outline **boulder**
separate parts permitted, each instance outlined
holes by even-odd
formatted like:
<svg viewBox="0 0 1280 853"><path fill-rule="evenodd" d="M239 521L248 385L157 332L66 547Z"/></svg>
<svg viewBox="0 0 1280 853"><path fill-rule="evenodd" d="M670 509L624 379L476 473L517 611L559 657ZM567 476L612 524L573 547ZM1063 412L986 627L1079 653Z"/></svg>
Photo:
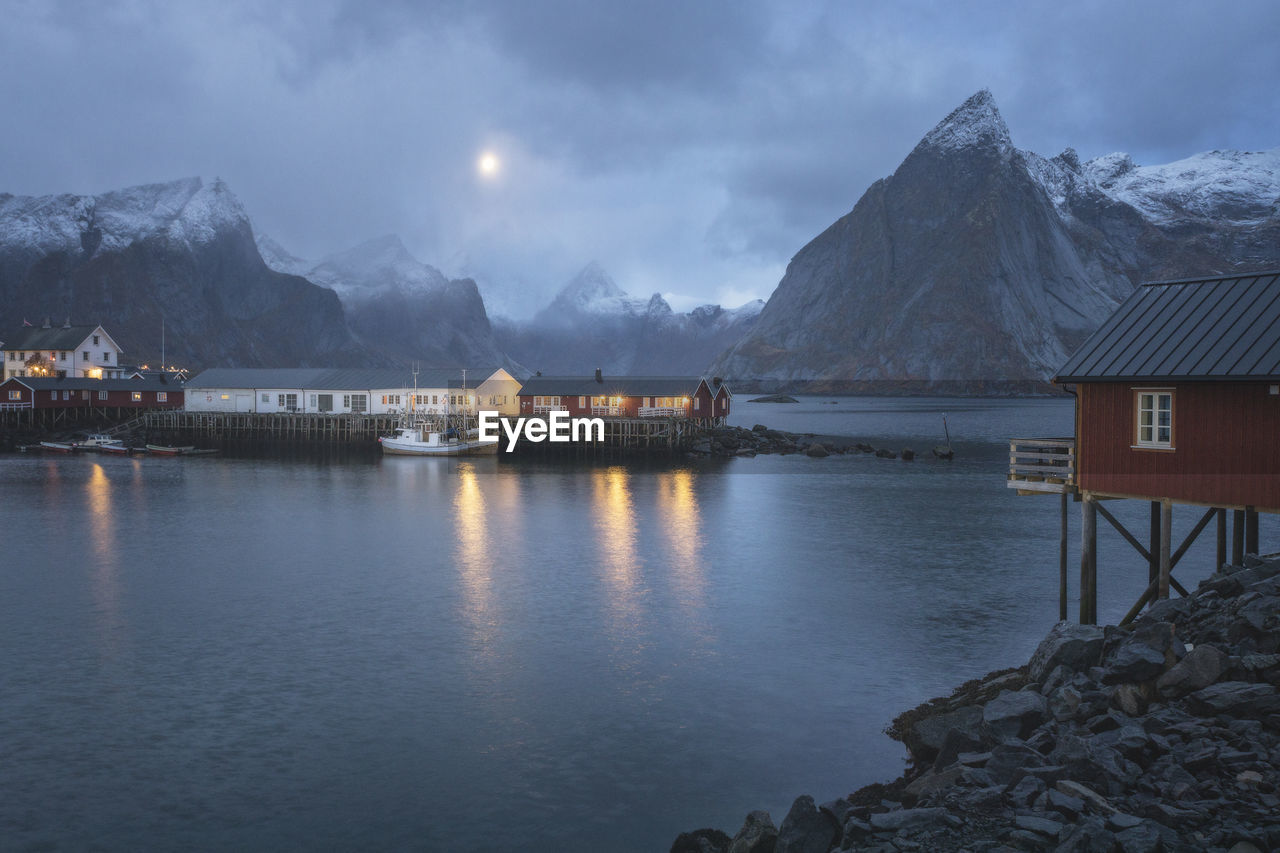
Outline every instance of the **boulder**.
<svg viewBox="0 0 1280 853"><path fill-rule="evenodd" d="M815 443L808 446L805 452L807 456L815 458L824 458L830 455L828 450L820 443Z"/></svg>
<svg viewBox="0 0 1280 853"><path fill-rule="evenodd" d="M727 853L730 838L720 830L712 829L699 829L694 831L680 834L670 848L670 853Z"/></svg>
<svg viewBox="0 0 1280 853"><path fill-rule="evenodd" d="M901 458L905 461L912 461L915 457L915 451L909 448L904 448L901 452Z"/></svg>
<svg viewBox="0 0 1280 853"><path fill-rule="evenodd" d="M1166 698L1179 698L1215 683L1222 675L1228 664L1228 656L1214 645L1202 644L1197 646L1180 661L1158 678L1156 686L1160 694Z"/></svg>
<svg viewBox="0 0 1280 853"><path fill-rule="evenodd" d="M965 706L953 711L923 718L916 721L903 739L915 758L929 760L936 756L943 745L949 732L956 731L970 741L980 741L983 710L980 706Z"/></svg>
<svg viewBox="0 0 1280 853"><path fill-rule="evenodd" d="M1046 676L1057 666L1062 665L1073 671L1083 671L1096 664L1100 658L1103 642L1103 629L1097 626L1076 624L1064 621L1055 625L1037 648L1029 664L1029 678L1035 682L1043 682Z"/></svg>
<svg viewBox="0 0 1280 853"><path fill-rule="evenodd" d="M903 809L870 815L869 823L878 832L913 832L928 828L954 828L962 823L945 808L936 807L934 808L925 808Z"/></svg>
<svg viewBox="0 0 1280 853"><path fill-rule="evenodd" d="M778 830L775 853L825 853L840 840L841 827L835 823L830 815L819 810L811 796L804 795L796 799Z"/></svg>
<svg viewBox="0 0 1280 853"><path fill-rule="evenodd" d="M1217 683L1191 694L1188 699L1193 709L1200 713L1208 715L1225 714L1231 716L1241 716L1257 719L1280 711L1280 693L1274 685L1234 681Z"/></svg>
<svg viewBox="0 0 1280 853"><path fill-rule="evenodd" d="M768 812L757 810L748 814L742 827L729 844L727 853L775 853L778 834L778 830L774 825Z"/></svg>
<svg viewBox="0 0 1280 853"><path fill-rule="evenodd" d="M1023 739L1048 718L1048 705L1046 699L1036 691L1028 690L1016 691L1004 690L994 699L987 703L983 710L982 716L984 728L998 740L1007 740L1013 738Z"/></svg>

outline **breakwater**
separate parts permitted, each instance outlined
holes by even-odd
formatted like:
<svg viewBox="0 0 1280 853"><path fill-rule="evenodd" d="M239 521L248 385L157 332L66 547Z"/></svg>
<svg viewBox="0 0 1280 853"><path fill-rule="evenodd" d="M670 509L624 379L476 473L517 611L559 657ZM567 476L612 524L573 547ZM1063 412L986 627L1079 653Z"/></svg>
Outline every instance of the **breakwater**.
<svg viewBox="0 0 1280 853"><path fill-rule="evenodd" d="M901 850L1212 851L1251 853L1280 847L1280 561L1245 560L1246 566L1227 566L1201 583L1191 597L1159 601L1127 628L1058 623L1048 634L1025 667L989 674L897 717L887 732L908 747L909 771L892 783L872 785L819 807L808 795L798 798L779 825L765 812L751 812L735 836L710 828L680 835L671 853L826 853L833 850Z"/></svg>

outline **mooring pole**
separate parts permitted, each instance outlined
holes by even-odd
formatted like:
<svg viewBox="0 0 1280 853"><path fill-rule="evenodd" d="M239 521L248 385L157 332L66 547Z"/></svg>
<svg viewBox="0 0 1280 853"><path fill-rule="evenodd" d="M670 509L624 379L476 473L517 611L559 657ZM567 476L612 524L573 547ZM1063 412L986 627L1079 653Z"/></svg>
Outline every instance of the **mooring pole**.
<svg viewBox="0 0 1280 853"><path fill-rule="evenodd" d="M1258 512L1252 507L1246 507L1245 512L1245 553L1250 554L1259 555Z"/></svg>
<svg viewBox="0 0 1280 853"><path fill-rule="evenodd" d="M1231 560L1232 564L1238 566L1243 564L1245 538L1244 534L1245 520L1245 513L1243 509L1233 511L1232 555Z"/></svg>
<svg viewBox="0 0 1280 853"><path fill-rule="evenodd" d="M1161 501L1150 501L1150 519L1148 557L1149 565L1149 582L1155 581L1159 575L1160 565L1159 549L1161 540L1162 520Z"/></svg>
<svg viewBox="0 0 1280 853"><path fill-rule="evenodd" d="M1226 554L1227 548L1226 541L1227 537L1226 530L1226 512L1225 508L1218 508L1216 511L1216 530L1217 534L1216 563L1214 567L1214 573L1221 571L1222 567L1226 560Z"/></svg>

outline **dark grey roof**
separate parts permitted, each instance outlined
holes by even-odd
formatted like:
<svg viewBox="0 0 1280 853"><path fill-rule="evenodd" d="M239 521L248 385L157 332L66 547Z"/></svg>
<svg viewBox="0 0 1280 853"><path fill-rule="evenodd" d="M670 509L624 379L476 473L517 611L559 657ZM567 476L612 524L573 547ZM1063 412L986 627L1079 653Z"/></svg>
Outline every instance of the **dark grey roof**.
<svg viewBox="0 0 1280 853"><path fill-rule="evenodd" d="M599 382L592 376L554 376L532 377L525 382L520 391L521 396L692 396L703 380L699 377L625 376L606 376Z"/></svg>
<svg viewBox="0 0 1280 853"><path fill-rule="evenodd" d="M12 377L4 382L18 382L35 391L46 390L77 390L136 391L143 390L166 391L183 391L184 387L181 383L139 378L129 379L96 379L84 377L67 377L63 378L49 377Z"/></svg>
<svg viewBox="0 0 1280 853"><path fill-rule="evenodd" d="M211 368L200 373L185 384L190 388L288 389L355 390L388 389L398 388L412 389L415 384L414 374L410 368ZM416 385L421 388L445 388L461 382L463 368L421 368L416 378ZM483 368L466 368L468 387L473 387L493 374L498 367Z"/></svg>
<svg viewBox="0 0 1280 853"><path fill-rule="evenodd" d="M5 336L5 349L17 351L69 351L75 349L96 330L101 328L97 325L74 325L45 328L38 326L23 327Z"/></svg>
<svg viewBox="0 0 1280 853"><path fill-rule="evenodd" d="M1065 364L1054 381L1065 384L1085 381L1270 379L1280 377L1280 271L1151 283L1140 286Z"/></svg>

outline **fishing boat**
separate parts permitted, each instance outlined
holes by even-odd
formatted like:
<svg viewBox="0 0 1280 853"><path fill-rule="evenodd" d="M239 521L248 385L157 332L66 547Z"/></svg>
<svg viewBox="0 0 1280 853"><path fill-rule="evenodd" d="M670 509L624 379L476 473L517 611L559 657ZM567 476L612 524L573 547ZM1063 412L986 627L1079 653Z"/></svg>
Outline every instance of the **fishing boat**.
<svg viewBox="0 0 1280 853"><path fill-rule="evenodd" d="M195 450L195 446L165 446L161 445L147 444L146 449L150 454L157 455L171 456L182 455Z"/></svg>
<svg viewBox="0 0 1280 853"><path fill-rule="evenodd" d="M101 444L96 447L97 452L119 455L126 455L130 452L130 448L121 441L109 444Z"/></svg>
<svg viewBox="0 0 1280 853"><path fill-rule="evenodd" d="M122 440L103 433L95 433L82 440L76 442L78 448L86 450L94 450L104 452L116 452L127 451Z"/></svg>
<svg viewBox="0 0 1280 853"><path fill-rule="evenodd" d="M500 443L497 435L491 439L481 439L478 429L465 411L466 391L465 371L463 371L462 389L459 396L463 403L464 411L457 411L451 401L449 411L443 416L428 416L417 411L411 403L392 435L377 438L383 453L390 455L429 456L467 456L496 454ZM414 394L409 397L410 401L417 400L417 368L414 372Z"/></svg>
<svg viewBox="0 0 1280 853"><path fill-rule="evenodd" d="M76 447L73 443L48 441L40 441L39 446L42 450L59 453L70 453L75 451Z"/></svg>

